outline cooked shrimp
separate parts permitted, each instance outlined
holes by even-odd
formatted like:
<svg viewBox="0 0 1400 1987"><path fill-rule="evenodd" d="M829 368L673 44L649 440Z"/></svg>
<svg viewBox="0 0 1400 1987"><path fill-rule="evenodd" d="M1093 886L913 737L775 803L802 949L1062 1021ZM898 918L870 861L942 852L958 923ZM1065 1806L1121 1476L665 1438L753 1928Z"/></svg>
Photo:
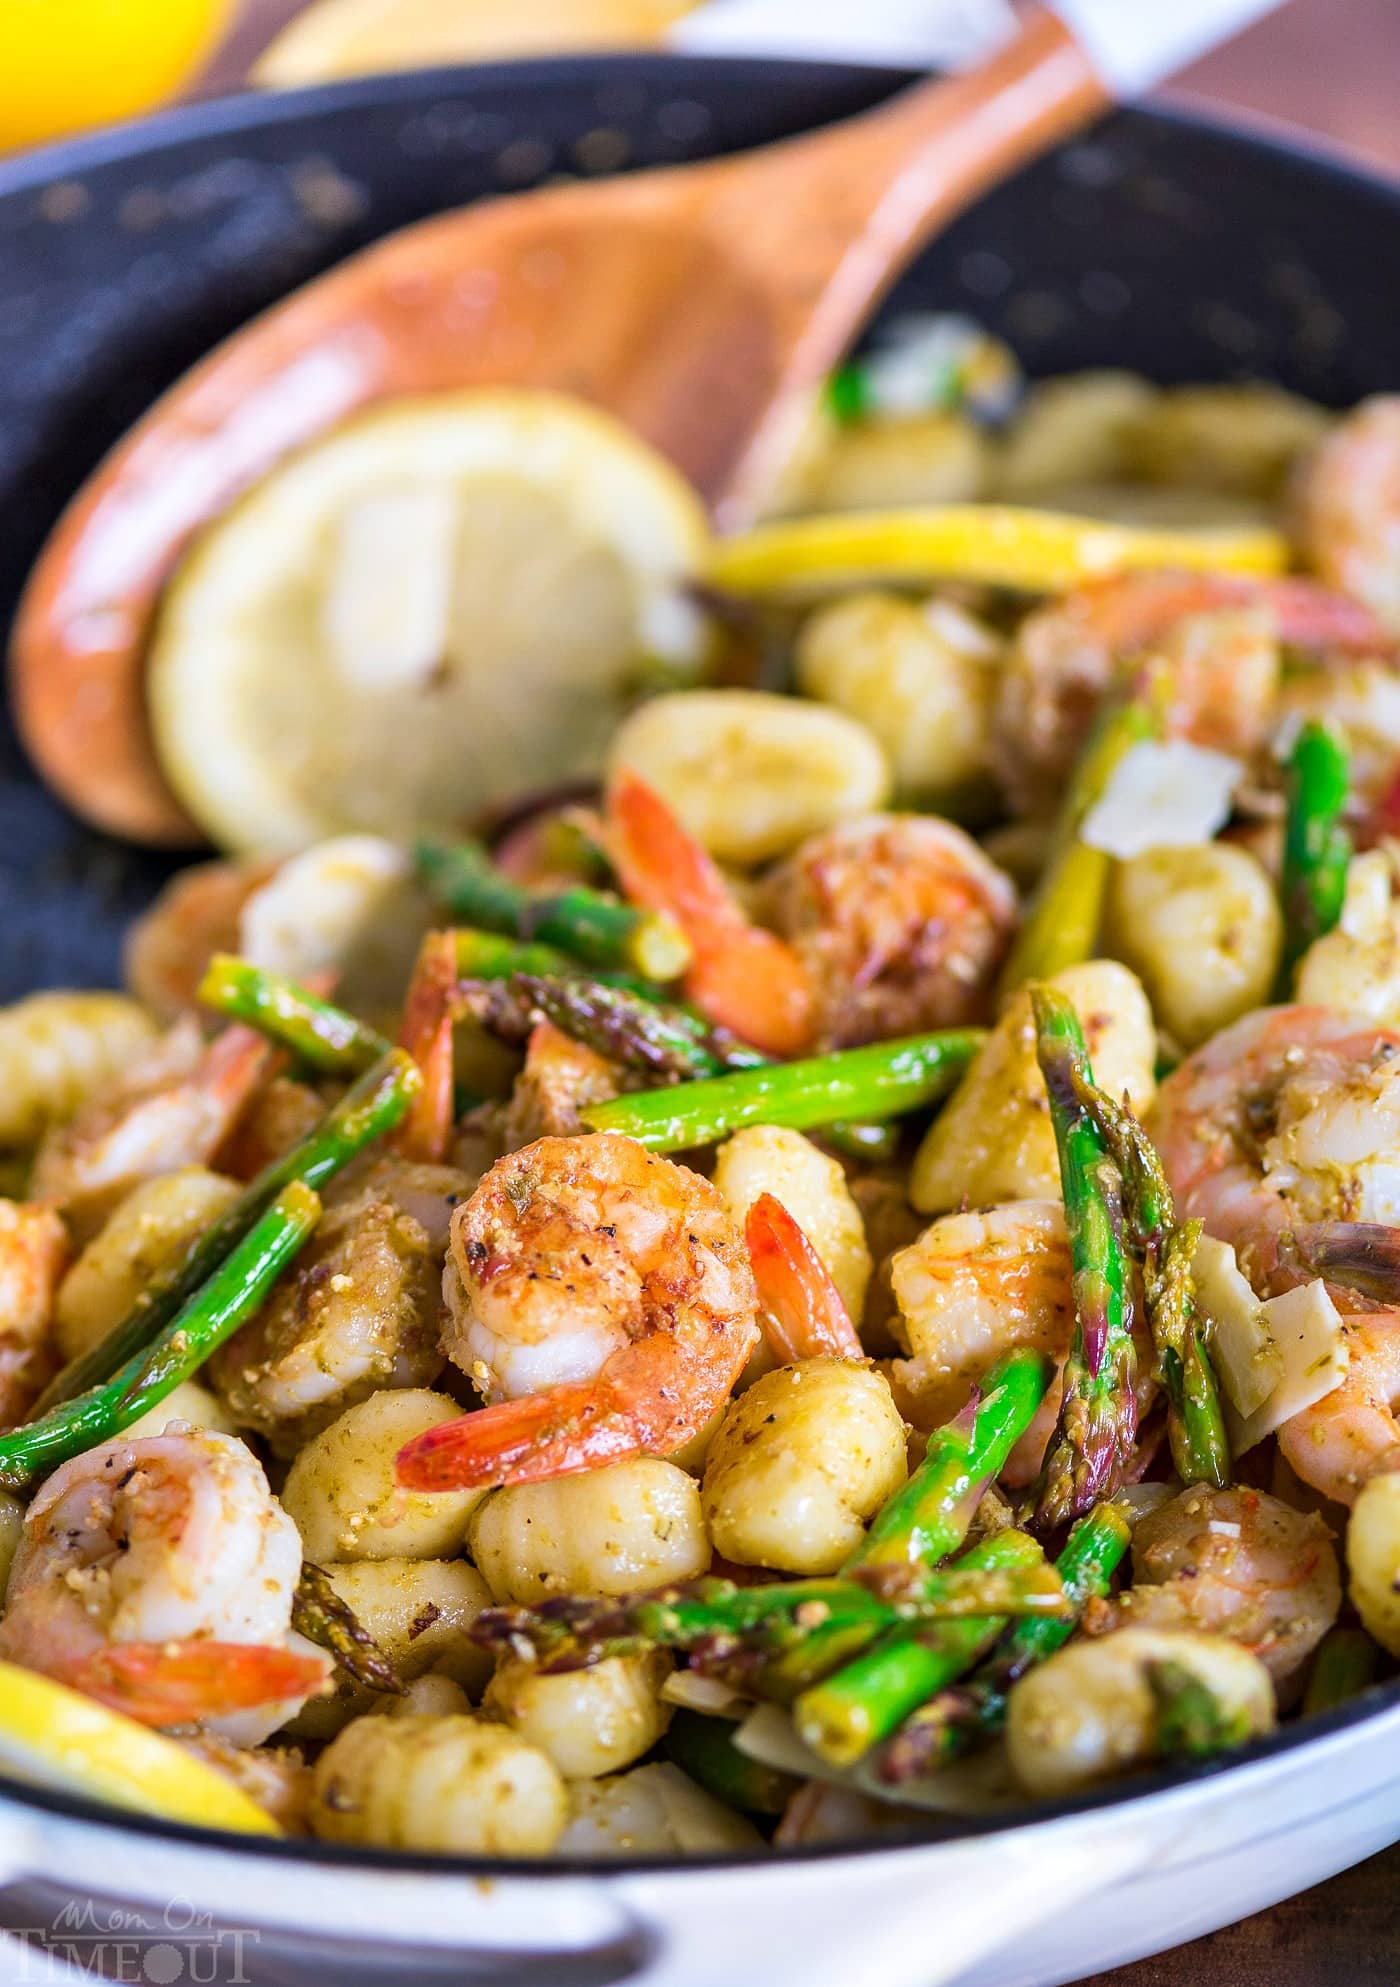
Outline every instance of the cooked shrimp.
<svg viewBox="0 0 1400 1987"><path fill-rule="evenodd" d="M265 860L217 861L183 869L167 884L149 910L131 927L124 949L124 976L133 993L159 1016L171 1021L196 1007L198 985L214 952L241 952L241 914L247 901L275 874L277 864Z"/></svg>
<svg viewBox="0 0 1400 1987"><path fill-rule="evenodd" d="M1181 1219L1201 1218L1207 1231L1234 1246L1243 1271L1260 1294L1274 1294L1295 1285L1309 1271L1305 1253L1314 1224L1395 1223L1400 1219L1400 1033L1313 1005L1258 1009L1223 1031L1189 1057L1162 1085L1149 1115L1149 1126L1176 1196ZM1359 1309L1353 1297L1340 1308Z"/></svg>
<svg viewBox="0 0 1400 1987"><path fill-rule="evenodd" d="M909 1356L890 1361L889 1376L895 1398L906 1418L925 1431L946 1423L965 1406L986 1370L1016 1345L1034 1346L1062 1365L1075 1329L1070 1254L1062 1207L1055 1202L1027 1200L939 1219L892 1259L891 1280L899 1311L891 1326ZM1003 1473L1017 1487L1034 1480L1058 1416L1061 1388L1054 1383Z"/></svg>
<svg viewBox="0 0 1400 1987"><path fill-rule="evenodd" d="M400 1481L416 1489L531 1483L640 1455L673 1453L693 1437L723 1403L758 1340L756 1288L742 1237L715 1187L697 1175L620 1135L603 1133L576 1138L546 1138L499 1161L453 1218L444 1292L448 1310L444 1349L495 1406L429 1430L400 1453Z"/></svg>
<svg viewBox="0 0 1400 1987"><path fill-rule="evenodd" d="M212 1378L237 1422L265 1433L276 1453L289 1455L347 1408L382 1387L418 1387L432 1384L444 1364L438 1345L441 1273L452 1210L471 1191L468 1178L449 1168L387 1158L328 1196L326 1213L310 1246L278 1285L266 1307L228 1342L211 1365Z"/></svg>
<svg viewBox="0 0 1400 1987"><path fill-rule="evenodd" d="M762 1193L747 1213L744 1237L755 1277L761 1311L762 1330L775 1357L783 1364L825 1355L856 1360L864 1357L859 1337L833 1278L806 1234L785 1207L771 1193Z"/></svg>
<svg viewBox="0 0 1400 1987"><path fill-rule="evenodd" d="M1280 678L1279 644L1337 655L1374 653L1387 644L1384 631L1365 607L1307 581L1156 572L1095 582L1039 609L1022 622L1000 682L993 729L994 763L1008 800L1019 813L1043 813L1053 806L1101 699L1124 665L1150 649L1161 661L1172 690L1171 730L1205 745L1248 756L1264 743L1273 721Z"/></svg>
<svg viewBox="0 0 1400 1987"><path fill-rule="evenodd" d="M159 1437L108 1441L66 1463L49 1478L28 1509L0 1623L0 1656L72 1683L149 1724L207 1726L239 1742L255 1743L286 1720L323 1682L330 1666L290 1632L292 1599L301 1568L300 1535L272 1496L263 1471L243 1442L175 1423Z"/></svg>
<svg viewBox="0 0 1400 1987"><path fill-rule="evenodd" d="M694 957L684 983L687 995L713 1020L775 1056L792 1056L808 1045L812 1026L811 991L798 956L780 938L750 922L716 865L663 799L634 774L624 770L614 782L608 797L608 842L627 894L639 905L672 914L690 943Z"/></svg>
<svg viewBox="0 0 1400 1987"><path fill-rule="evenodd" d="M1345 1376L1334 1390L1284 1423L1278 1430L1279 1451L1303 1481L1337 1503L1351 1507L1365 1482L1375 1475L1400 1469L1400 1427L1395 1414L1400 1401L1400 1310L1344 1315L1343 1326L1349 1359Z"/></svg>
<svg viewBox="0 0 1400 1987"><path fill-rule="evenodd" d="M31 1184L36 1197L75 1204L126 1191L138 1181L191 1164L206 1164L233 1129L272 1065L274 1052L259 1034L238 1024L225 1029L206 1046L193 1019L180 1021L66 1126L50 1131L39 1149Z"/></svg>
<svg viewBox="0 0 1400 1987"><path fill-rule="evenodd" d="M55 1210L43 1205L0 1200L0 1427L11 1428L21 1421L58 1364L50 1329L56 1293L69 1262L70 1250L66 1227Z"/></svg>
<svg viewBox="0 0 1400 1987"><path fill-rule="evenodd" d="M1045 1352L1061 1370L1072 1341L1075 1318L1070 1251L1060 1202L1026 1200L940 1218L891 1260L890 1279L898 1309L890 1328L909 1356L890 1360L887 1370L894 1396L907 1420L924 1432L946 1423L967 1405L987 1370L1015 1346L1032 1346ZM1037 1478L1059 1415L1063 1375L1057 1372L1036 1414L1002 1471L1003 1481L1019 1489ZM1155 1389L1152 1351L1145 1339L1138 1345L1136 1394L1139 1421L1146 1417Z"/></svg>
<svg viewBox="0 0 1400 1987"><path fill-rule="evenodd" d="M1364 603L1392 630L1400 630L1400 395L1379 395L1365 401L1339 423L1299 467L1294 484L1296 529L1304 557L1322 579Z"/></svg>
<svg viewBox="0 0 1400 1987"><path fill-rule="evenodd" d="M826 1046L846 1046L985 1018L996 973L1017 918L1015 886L956 825L931 816L871 815L810 837L776 873L771 889L776 922L802 960L813 990L818 1038Z"/></svg>
<svg viewBox="0 0 1400 1987"><path fill-rule="evenodd" d="M1263 1663L1278 1685L1295 1675L1336 1620L1341 1600L1340 1572L1329 1529L1316 1513L1301 1514L1271 1495L1252 1489L1217 1489L1198 1484L1138 1519L1132 1538L1133 1585L1114 1600L1095 1610L1091 1629L1134 1627L1220 1634L1241 1643Z"/></svg>

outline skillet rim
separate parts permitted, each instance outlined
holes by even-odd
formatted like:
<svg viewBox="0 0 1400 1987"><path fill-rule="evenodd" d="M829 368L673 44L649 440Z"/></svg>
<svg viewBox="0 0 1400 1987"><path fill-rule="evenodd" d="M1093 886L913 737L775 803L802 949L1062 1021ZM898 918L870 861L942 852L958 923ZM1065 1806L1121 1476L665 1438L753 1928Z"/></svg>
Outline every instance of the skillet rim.
<svg viewBox="0 0 1400 1987"><path fill-rule="evenodd" d="M500 1881L596 1881L631 1875L663 1875L672 1879L765 1868L775 1856L786 1863L827 1862L925 1852L941 1844L1010 1835L1092 1813L1162 1801L1226 1776L1239 1778L1288 1755L1314 1747L1400 1708L1400 1676L1304 1723L1289 1724L1225 1757L1138 1774L1084 1794L940 1821L931 1810L929 1825L862 1841L678 1857L519 1859L440 1855L246 1835L174 1822L0 1775L0 1801L83 1824L178 1844L295 1865ZM805 73L816 83L866 85L873 105L924 73L902 67L750 56L703 56L649 51L450 66L355 78L285 91L240 91L57 141L0 162L0 199L32 192L106 165L154 156L183 143L294 123L322 111L414 104L476 84L548 91L566 85L702 75L740 86L745 78L757 83L776 68ZM1260 113L1223 114L1176 99L1116 112L1177 129L1206 132L1251 153L1296 166L1351 193L1392 207L1400 223L1400 183L1341 147Z"/></svg>

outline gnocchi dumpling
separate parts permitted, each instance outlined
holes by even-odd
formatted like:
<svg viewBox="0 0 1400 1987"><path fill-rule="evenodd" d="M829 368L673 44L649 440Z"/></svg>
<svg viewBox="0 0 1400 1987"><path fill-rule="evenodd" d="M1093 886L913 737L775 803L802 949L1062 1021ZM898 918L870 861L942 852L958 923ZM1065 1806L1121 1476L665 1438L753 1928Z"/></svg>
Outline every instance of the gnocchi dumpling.
<svg viewBox="0 0 1400 1987"><path fill-rule="evenodd" d="M619 1594L693 1578L706 1569L711 1558L697 1485L684 1469L659 1458L640 1458L552 1481L503 1488L490 1494L473 1512L468 1529L469 1550L497 1602L534 1604L550 1595L574 1592L599 1595Z"/></svg>
<svg viewBox="0 0 1400 1987"><path fill-rule="evenodd" d="M435 1425L458 1418L462 1410L450 1397L422 1387L380 1391L350 1407L299 1451L289 1469L281 1503L299 1528L307 1556L315 1562L446 1558L461 1549L468 1517L484 1493L477 1491L410 1492L396 1482L396 1454L406 1443Z"/></svg>
<svg viewBox="0 0 1400 1987"><path fill-rule="evenodd" d="M569 1803L563 1780L547 1755L503 1726L460 1715L358 1718L327 1747L315 1767L309 1817L312 1832L325 1841L448 1853L541 1855L554 1847L568 1819Z"/></svg>
<svg viewBox="0 0 1400 1987"><path fill-rule="evenodd" d="M642 705L618 730L608 760L610 778L625 770L636 774L665 798L692 834L719 860L742 866L756 865L786 853L810 834L881 807L891 793L891 773L881 748L871 731L840 711L758 691L689 691L657 697Z"/></svg>
<svg viewBox="0 0 1400 1987"><path fill-rule="evenodd" d="M507 1656L500 1662L483 1698L482 1711L503 1721L527 1741L544 1751L568 1780L586 1780L618 1772L640 1758L663 1736L673 1709L659 1697L660 1689L672 1666L668 1653L654 1649L635 1656L612 1657L585 1669L545 1675L532 1663Z"/></svg>
<svg viewBox="0 0 1400 1987"><path fill-rule="evenodd" d="M883 1376L869 1367L837 1358L814 1358L767 1372L730 1406L709 1451L701 1492L706 1524L716 1550L729 1561L815 1576L836 1571L860 1542L867 1523L906 1479L907 1465L905 1427Z"/></svg>

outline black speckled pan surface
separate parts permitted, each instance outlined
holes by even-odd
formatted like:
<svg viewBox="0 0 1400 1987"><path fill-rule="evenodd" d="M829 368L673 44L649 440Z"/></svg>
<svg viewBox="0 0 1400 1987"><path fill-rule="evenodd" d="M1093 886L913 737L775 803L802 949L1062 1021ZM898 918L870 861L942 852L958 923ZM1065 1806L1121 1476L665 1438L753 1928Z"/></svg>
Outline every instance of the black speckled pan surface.
<svg viewBox="0 0 1400 1987"><path fill-rule="evenodd" d="M108 446L181 370L256 311L376 236L445 207L552 177L703 157L765 142L871 105L908 78L896 72L818 65L622 56L439 72L203 106L0 165L0 629L6 627L27 568L61 507ZM1114 363L1169 381L1261 375L1336 405L1400 382L1400 320L1391 258L1400 239L1400 192L1308 155L1178 116L1123 112L990 196L925 255L902 283L892 307L965 308L1009 339L1033 373ZM39 986L114 982L122 928L170 866L83 830L37 786L0 712L0 1002Z"/></svg>

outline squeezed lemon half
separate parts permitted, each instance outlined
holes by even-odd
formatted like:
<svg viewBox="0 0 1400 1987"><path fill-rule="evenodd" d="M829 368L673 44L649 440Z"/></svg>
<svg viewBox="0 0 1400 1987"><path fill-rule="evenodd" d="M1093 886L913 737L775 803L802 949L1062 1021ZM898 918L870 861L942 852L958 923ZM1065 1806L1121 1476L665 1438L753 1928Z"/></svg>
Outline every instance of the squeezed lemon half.
<svg viewBox="0 0 1400 1987"><path fill-rule="evenodd" d="M288 852L335 834L364 831L401 839L423 828L450 828L495 799L597 771L644 662L686 668L701 659L704 621L682 588L704 561L708 534L700 501L677 472L612 418L547 393L477 390L389 402L358 416L274 470L198 540L169 585L149 657L148 702L163 767L182 802L217 842L236 850Z"/></svg>

